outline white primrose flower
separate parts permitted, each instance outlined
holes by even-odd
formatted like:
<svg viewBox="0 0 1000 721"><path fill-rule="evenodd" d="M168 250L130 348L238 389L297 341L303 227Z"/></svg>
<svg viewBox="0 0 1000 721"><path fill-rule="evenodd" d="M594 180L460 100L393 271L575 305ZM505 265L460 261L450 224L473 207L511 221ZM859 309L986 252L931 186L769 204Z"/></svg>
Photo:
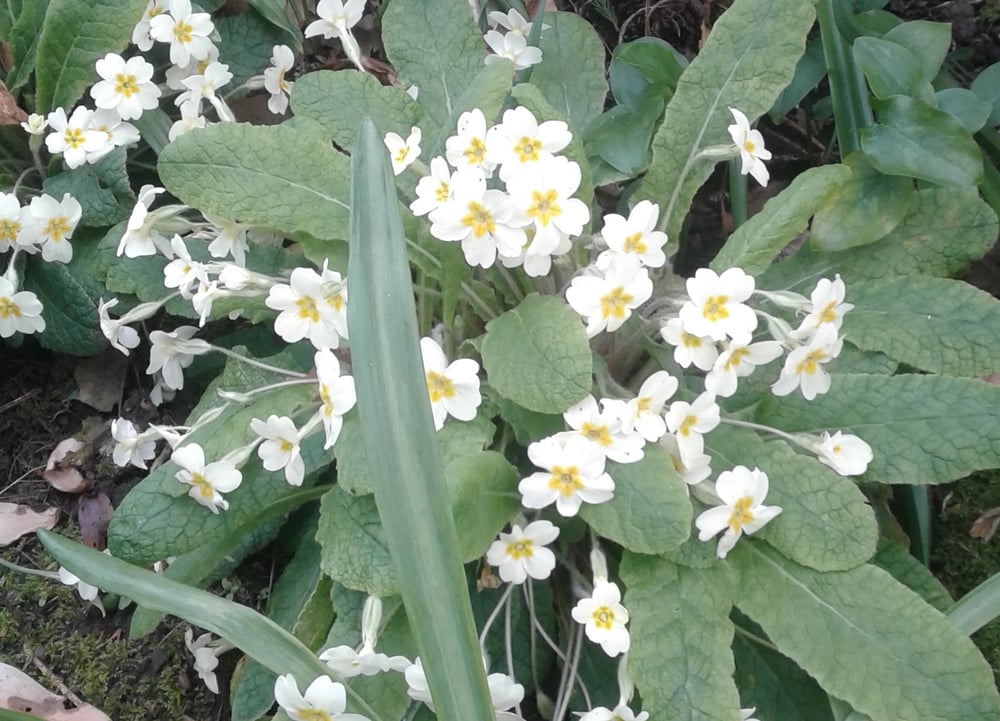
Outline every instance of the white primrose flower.
<svg viewBox="0 0 1000 721"><path fill-rule="evenodd" d="M180 391L184 384L183 369L191 365L195 356L210 352L211 345L202 340L193 338L199 329L193 326L181 326L171 332L154 331L148 335L151 343L149 364L146 373L151 375L160 370L165 387Z"/></svg>
<svg viewBox="0 0 1000 721"><path fill-rule="evenodd" d="M34 293L29 291L17 291L16 287L7 279L0 275L0 338L7 338L17 333L31 334L37 332L43 332L46 325L41 315L43 306Z"/></svg>
<svg viewBox="0 0 1000 721"><path fill-rule="evenodd" d="M675 435L671 433L666 433L658 440L661 446L668 454L675 470L684 482L689 486L696 485L711 475L711 457L705 454L697 454L686 460L682 458L679 444Z"/></svg>
<svg viewBox="0 0 1000 721"><path fill-rule="evenodd" d="M0 253L19 247L26 250L33 246L26 238L24 230L30 223L28 206L21 206L16 196L12 193L6 193L0 192Z"/></svg>
<svg viewBox="0 0 1000 721"><path fill-rule="evenodd" d="M844 315L854 308L853 304L844 302L846 286L838 273L833 281L823 278L819 280L811 295L808 314L804 317L798 329L792 332L792 337L800 340L811 338L823 324L832 324L837 330L841 328Z"/></svg>
<svg viewBox="0 0 1000 721"><path fill-rule="evenodd" d="M492 11L488 13L488 20L490 25L502 27L511 32L527 37L530 31L532 23L521 15L516 9L510 9L508 12ZM550 27L547 25L543 25L543 29Z"/></svg>
<svg viewBox="0 0 1000 721"><path fill-rule="evenodd" d="M58 570L58 576L61 583L71 586L75 586L81 599L88 601L100 609L103 616L105 612L101 599L98 596L100 592L99 587L87 583L64 567L60 566ZM110 556L110 551L106 550L103 552Z"/></svg>
<svg viewBox="0 0 1000 721"><path fill-rule="evenodd" d="M644 438L636 431L625 432L622 427L622 422L613 405L600 410L597 401L591 394L566 410L563 415L565 421L573 430L557 434L558 437L569 438L578 436L584 439L609 459L621 463L630 463L640 461L643 457Z"/></svg>
<svg viewBox="0 0 1000 721"><path fill-rule="evenodd" d="M285 479L291 486L301 486L304 478L305 468L300 446L301 440L299 431L290 417L271 414L265 422L257 418L253 418L250 423L251 430L263 440L257 451L265 469L269 471L284 470Z"/></svg>
<svg viewBox="0 0 1000 721"><path fill-rule="evenodd" d="M213 45L210 36L214 29L210 14L192 11L190 0L167 0L166 4L167 12L158 14L150 19L149 35L153 40L170 44L170 62L181 67L188 65L191 59L200 60L207 57Z"/></svg>
<svg viewBox="0 0 1000 721"><path fill-rule="evenodd" d="M495 30L488 30L484 36L484 40L489 48L494 54L486 56L485 63L489 65L504 59L510 60L514 65L514 70L523 70L542 62L542 52L539 48L527 45L527 40L524 35L514 32L501 33Z"/></svg>
<svg viewBox="0 0 1000 721"><path fill-rule="evenodd" d="M45 116L37 113L31 113L26 120L21 122L20 125L29 135L36 136L43 134L48 124L47 120Z"/></svg>
<svg viewBox="0 0 1000 721"><path fill-rule="evenodd" d="M487 177L491 177L496 165L486 159L488 131L485 117L481 109L475 108L462 114L457 123L457 134L446 139L446 159L454 168L459 169L474 167L482 170Z"/></svg>
<svg viewBox="0 0 1000 721"><path fill-rule="evenodd" d="M116 465L123 467L130 464L143 470L147 469L146 462L156 457L155 441L141 435L131 421L123 418L116 418L111 421L111 432L115 445L113 451L113 460Z"/></svg>
<svg viewBox="0 0 1000 721"><path fill-rule="evenodd" d="M179 109L181 114L181 118L173 123L168 132L168 139L171 143L177 138L195 129L206 127L207 119L201 115L200 101L190 101L181 105Z"/></svg>
<svg viewBox="0 0 1000 721"><path fill-rule="evenodd" d="M305 28L305 37L320 35L327 39L339 37L358 23L362 18L366 0L320 0L316 8L318 18Z"/></svg>
<svg viewBox="0 0 1000 721"><path fill-rule="evenodd" d="M498 567L500 578L505 582L520 584L529 576L534 579L543 580L549 577L556 564L555 554L546 545L553 542L559 536L559 528L547 520L539 520L528 524L522 529L520 525L513 523L510 533L500 533L498 539L491 544L486 554L486 560L489 565Z"/></svg>
<svg viewBox="0 0 1000 721"><path fill-rule="evenodd" d="M293 674L286 674L278 677L275 682L274 691L275 700L292 721L370 721L363 715L346 712L346 693L344 685L324 675L313 680L307 688L304 694L300 693Z"/></svg>
<svg viewBox="0 0 1000 721"><path fill-rule="evenodd" d="M203 213L204 217L212 225L212 232L215 236L208 246L208 253L215 258L224 258L231 255L236 265L246 266L246 254L248 250L248 238L249 226L214 215Z"/></svg>
<svg viewBox="0 0 1000 721"><path fill-rule="evenodd" d="M764 341L748 344L738 343L733 340L719 356L712 369L705 378L705 388L716 396L730 397L737 391L738 378L749 376L757 366L764 365L780 357L783 351L781 343L777 341Z"/></svg>
<svg viewBox="0 0 1000 721"><path fill-rule="evenodd" d="M219 111L219 100L216 91L228 84L234 76L229 70L229 65L214 61L207 64L201 72L192 74L179 81L184 89L175 99L175 105L180 106L189 101L195 101L208 100L220 113L220 119L227 114L228 110Z"/></svg>
<svg viewBox="0 0 1000 721"><path fill-rule="evenodd" d="M605 456L600 447L580 437L567 437L561 438L557 435L529 444L528 455L534 465L546 471L537 472L521 480L517 491L522 494L522 504L528 508L543 508L553 503L561 516L575 516L583 502L597 504L611 500L614 495L615 483L605 471Z"/></svg>
<svg viewBox="0 0 1000 721"><path fill-rule="evenodd" d="M573 138L566 123L562 121L545 121L539 124L531 111L521 105L505 111L499 124L489 129L485 135L486 161L494 166L500 165L500 178L509 183L517 171L552 156L567 147Z"/></svg>
<svg viewBox="0 0 1000 721"><path fill-rule="evenodd" d="M723 559L734 546L743 533L753 534L782 512L782 507L762 505L769 490L768 476L757 468L752 470L740 464L731 470L722 472L716 482L716 493L723 504L707 510L700 514L694 523L699 530L699 541L706 542L725 529L723 536L719 540L716 553L718 558Z"/></svg>
<svg viewBox="0 0 1000 721"><path fill-rule="evenodd" d="M731 107L729 109L736 122L727 128L733 142L738 149L741 160L741 175L751 174L761 186L766 186L769 179L769 173L763 161L771 159L772 153L765 149L762 135L758 130L752 129L746 116L740 111Z"/></svg>
<svg viewBox="0 0 1000 721"><path fill-rule="evenodd" d="M272 50L271 65L263 71L265 89L270 94L267 103L269 111L277 115L283 115L287 111L289 98L293 83L286 80L286 73L294 67L294 53L287 45L275 45Z"/></svg>
<svg viewBox="0 0 1000 721"><path fill-rule="evenodd" d="M194 668L199 678L212 693L219 694L218 682L215 672L219 662L217 657L222 653L230 650L234 647L223 639L213 639L210 633L201 634L197 639L193 638L193 629L189 628L184 633L185 645L194 658Z"/></svg>
<svg viewBox="0 0 1000 721"><path fill-rule="evenodd" d="M140 56L133 57L126 61L121 55L109 53L95 63L96 72L102 79L91 87L90 94L98 108L112 110L116 110L123 120L139 119L144 111L156 108L162 91L152 80L154 67Z"/></svg>
<svg viewBox="0 0 1000 721"><path fill-rule="evenodd" d="M578 190L581 179L581 170L578 164L560 155L542 159L530 166L521 166L508 185L512 201L519 211L525 214L533 224L535 236L526 249L527 254L552 254L564 239L579 235L590 219L590 211L581 199L570 197Z"/></svg>
<svg viewBox="0 0 1000 721"><path fill-rule="evenodd" d="M265 302L267 307L280 311L275 321L275 332L288 343L293 343L307 337L316 349L337 348L342 336L337 329L333 301L328 301L323 277L311 268L298 267L291 272L289 284L275 284L270 290Z"/></svg>
<svg viewBox="0 0 1000 721"><path fill-rule="evenodd" d="M324 650L319 655L319 659L325 662L330 669L343 678L351 678L362 675L370 676L389 671L404 672L411 664L409 660L402 656L396 656L390 657L385 654L375 652L373 648L364 647L359 651L347 645L341 645Z"/></svg>
<svg viewBox="0 0 1000 721"><path fill-rule="evenodd" d="M514 205L503 191L486 188L486 179L481 169L470 168L454 172L450 180L451 197L428 215L431 222L430 233L437 239L447 241L460 241L466 261L470 266L491 267L495 261L498 253L505 255L518 255L527 240L523 227L529 221Z"/></svg>
<svg viewBox="0 0 1000 721"><path fill-rule="evenodd" d="M141 138L139 131L135 126L122 119L116 110L99 109L94 112L91 121L91 129L104 133L107 141L101 149L87 152L87 163L96 163L116 148L136 144Z"/></svg>
<svg viewBox="0 0 1000 721"><path fill-rule="evenodd" d="M745 709L740 709L739 713L740 717L739 721L758 721L756 718L752 718L756 710L756 707L753 707Z"/></svg>
<svg viewBox="0 0 1000 721"><path fill-rule="evenodd" d="M119 243L116 253L119 258L123 253L127 258L155 255L158 249L165 248L172 253L169 240L164 236L156 231L154 226L155 218L150 217L149 209L157 196L166 190L146 183L140 189L137 200L126 226L126 230Z"/></svg>
<svg viewBox="0 0 1000 721"><path fill-rule="evenodd" d="M329 258L324 258L323 266L320 274L323 303L320 308L326 319L333 327L337 334L345 340L349 339L349 331L347 321L347 314L348 290L345 278L338 272L328 268Z"/></svg>
<svg viewBox="0 0 1000 721"><path fill-rule="evenodd" d="M422 136L422 130L417 126L412 126L410 134L405 140L397 133L387 132L384 138L384 143L390 154L391 163L394 174L398 176L418 158L421 152L420 144Z"/></svg>
<svg viewBox="0 0 1000 721"><path fill-rule="evenodd" d="M423 667L421 659L417 657L412 664L404 670L404 678L407 684L407 695L415 701L423 702L432 710L434 709L429 687Z"/></svg>
<svg viewBox="0 0 1000 721"><path fill-rule="evenodd" d="M595 269L599 275L579 275L573 278L566 292L567 303L585 319L587 336L591 338L604 331L614 332L630 318L633 310L644 304L652 296L653 285L646 268L641 266L639 259L633 256L622 255L609 264L603 272Z"/></svg>
<svg viewBox="0 0 1000 721"><path fill-rule="evenodd" d="M242 474L230 461L220 460L206 465L203 447L196 443L190 443L172 451L171 461L181 469L174 476L180 482L191 486L188 495L198 503L205 506L214 514L219 514L219 509L226 510L229 504L221 495L238 489L242 481Z"/></svg>
<svg viewBox="0 0 1000 721"><path fill-rule="evenodd" d="M323 404L321 410L325 434L324 450L333 447L343 427L343 417L356 403L356 391L353 377L349 375L341 376L340 362L330 349L321 349L315 353L314 357L320 397Z"/></svg>
<svg viewBox="0 0 1000 721"><path fill-rule="evenodd" d="M687 279L686 286L690 300L685 303L679 313L685 332L697 337L709 337L718 342L727 338L743 343L748 343L758 322L755 312L743 303L754 293L755 279L739 268L729 268L720 275L707 268L699 268L694 277Z"/></svg>
<svg viewBox="0 0 1000 721"><path fill-rule="evenodd" d="M68 193L64 193L60 201L44 193L33 198L28 207L28 223L24 230L25 236L33 242L41 244L41 254L44 260L68 263L74 254L69 240L82 216L82 208L79 202Z"/></svg>
<svg viewBox="0 0 1000 721"><path fill-rule="evenodd" d="M515 683L513 679L505 674L500 673L488 674L487 680L491 698L491 702L495 711L504 711L521 702L524 696L524 689L522 685ZM407 683L407 694L411 699L422 702L433 711L434 707L421 659L418 656L412 664L404 670L404 677Z"/></svg>
<svg viewBox="0 0 1000 721"><path fill-rule="evenodd" d="M422 216L428 214L445 204L451 197L451 185L452 173L443 157L437 156L430 161L430 175L422 177L415 187L416 199L408 206L415 216Z"/></svg>
<svg viewBox="0 0 1000 721"><path fill-rule="evenodd" d="M792 350L786 358L784 366L778 379L770 388L776 396L788 395L801 386L802 395L807 400L813 400L817 395L827 393L831 384L831 377L821 366L838 356L842 348L843 340L839 337L836 326L831 323L823 323L808 344Z"/></svg>
<svg viewBox="0 0 1000 721"><path fill-rule="evenodd" d="M192 259L184 242L179 235L175 234L169 243L176 257L163 268L165 288L176 288L184 299L191 299L193 294L191 288L198 284L208 282L208 273L205 265Z"/></svg>
<svg viewBox="0 0 1000 721"><path fill-rule="evenodd" d="M205 57L198 59L192 58L185 65L173 65L166 70L165 77L166 86L171 90L184 91L185 87L183 81L192 76L204 74L209 65L219 61L219 50L213 44Z"/></svg>
<svg viewBox="0 0 1000 721"><path fill-rule="evenodd" d="M166 0L149 0L142 17L133 30L131 38L131 42L136 45L141 52L146 52L153 48L153 39L150 35L150 22L153 18L162 13L166 10Z"/></svg>
<svg viewBox="0 0 1000 721"><path fill-rule="evenodd" d="M595 707L588 712L580 716L579 721L646 721L649 717L649 713L644 711L637 714L622 702L612 710L605 707Z"/></svg>
<svg viewBox="0 0 1000 721"><path fill-rule="evenodd" d="M449 364L446 356L438 343L429 336L420 339L420 347L433 418L436 430L441 430L448 415L460 421L470 421L474 419L478 408L482 401L478 376L479 364L471 359L457 359Z"/></svg>
<svg viewBox="0 0 1000 721"><path fill-rule="evenodd" d="M693 365L701 370L708 371L712 369L719 355L718 349L714 341L707 336L701 337L693 335L684 330L683 321L678 317L669 319L660 330L661 337L669 344L675 346L673 358L681 367L686 368Z"/></svg>
<svg viewBox="0 0 1000 721"><path fill-rule="evenodd" d="M630 647L630 635L625 627L629 619L628 611L621 603L621 591L615 583L604 581L595 584L591 597L582 599L572 609L571 614L574 620L585 625L585 632L588 639L599 644L608 656L615 657L628 651Z"/></svg>
<svg viewBox="0 0 1000 721"><path fill-rule="evenodd" d="M843 434L840 430L832 435L825 430L819 439L809 436L796 436L802 439L805 446L815 452L819 461L844 476L857 476L863 474L874 457L873 451L870 445L858 436L851 434Z"/></svg>
<svg viewBox="0 0 1000 721"><path fill-rule="evenodd" d="M663 248L667 241L666 233L656 230L659 214L659 206L647 200L641 200L631 211L627 219L620 215L610 214L605 216L601 235L609 248L598 256L597 263L598 267L606 267L618 254L635 255L645 267L661 268L667 260Z"/></svg>
<svg viewBox="0 0 1000 721"><path fill-rule="evenodd" d="M48 125L53 131L45 137L46 147L51 154L62 154L67 167L76 168L87 162L87 152L95 152L107 147L107 135L92 128L93 111L82 106L78 106L67 119L64 108L57 108L47 116Z"/></svg>
<svg viewBox="0 0 1000 721"><path fill-rule="evenodd" d="M657 442L667 431L663 416L665 403L675 394L679 384L678 379L672 376L666 371L661 370L650 375L641 385L637 397L628 401L606 399L601 402L603 409L611 409L620 421L622 433L638 432L647 442Z"/></svg>
<svg viewBox="0 0 1000 721"><path fill-rule="evenodd" d="M675 434L681 455L686 464L704 453L704 435L717 427L720 422L720 408L715 402L715 395L707 390L698 396L692 404L682 401L674 401L664 417L668 430Z"/></svg>
<svg viewBox="0 0 1000 721"><path fill-rule="evenodd" d="M113 298L106 302L101 299L98 305L98 313L100 329L113 348L127 356L130 354L130 350L138 347L140 340L137 331L127 325L128 320L124 318L114 319L110 318L108 311L119 304L118 299Z"/></svg>

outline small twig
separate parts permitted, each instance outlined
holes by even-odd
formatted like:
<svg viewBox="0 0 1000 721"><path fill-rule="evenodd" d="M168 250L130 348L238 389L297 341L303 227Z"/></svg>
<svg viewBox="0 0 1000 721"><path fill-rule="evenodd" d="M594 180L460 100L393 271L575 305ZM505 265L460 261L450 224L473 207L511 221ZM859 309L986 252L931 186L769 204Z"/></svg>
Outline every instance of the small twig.
<svg viewBox="0 0 1000 721"><path fill-rule="evenodd" d="M33 396L37 394L40 390L38 387L12 400L0 406L0 414L1 414L21 403Z"/></svg>
<svg viewBox="0 0 1000 721"><path fill-rule="evenodd" d="M43 675L50 684L54 685L57 690L65 697L71 701L75 706L79 708L87 705L70 689L59 679L51 669L26 646L24 650L27 655L30 656L31 662Z"/></svg>

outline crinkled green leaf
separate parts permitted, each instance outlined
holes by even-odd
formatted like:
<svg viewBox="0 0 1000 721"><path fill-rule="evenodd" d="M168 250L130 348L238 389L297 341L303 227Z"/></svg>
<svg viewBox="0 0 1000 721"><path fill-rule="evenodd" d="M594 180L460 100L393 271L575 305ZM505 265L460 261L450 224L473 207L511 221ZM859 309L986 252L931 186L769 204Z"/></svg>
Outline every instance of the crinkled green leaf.
<svg viewBox="0 0 1000 721"><path fill-rule="evenodd" d="M874 95L879 98L887 98L893 95L916 95L921 87L927 82L923 77L922 69L916 56L906 48L894 42L879 38L862 36L856 39L852 48L855 63L864 74Z"/></svg>
<svg viewBox="0 0 1000 721"><path fill-rule="evenodd" d="M451 113L444 125L424 141L426 157L444 154L446 141L449 136L455 135L459 118L464 112L477 108L483 112L489 127L500 112L510 92L513 79L513 66L508 60L482 67L465 90L455 99Z"/></svg>
<svg viewBox="0 0 1000 721"><path fill-rule="evenodd" d="M970 90L963 88L948 88L940 91L936 94L937 106L955 117L969 133L975 133L984 127L992 111L992 106Z"/></svg>
<svg viewBox="0 0 1000 721"><path fill-rule="evenodd" d="M1000 466L1000 388L979 380L914 374L889 377L870 375L834 374L831 391L808 402L796 393L782 398L765 398L758 407L754 420L786 431L814 433L841 430L858 435L873 447L874 458L861 480L882 483L944 483L964 477L976 470Z"/></svg>
<svg viewBox="0 0 1000 721"><path fill-rule="evenodd" d="M297 118L297 123L266 127L224 123L183 135L164 149L159 158L158 168L164 186L184 202L201 210L243 223L273 228L287 234L303 231L319 238L346 238L349 207L348 159L331 148L328 134L321 126L304 118Z"/></svg>
<svg viewBox="0 0 1000 721"><path fill-rule="evenodd" d="M918 594L929 604L941 612L946 612L955 604L949 592L944 586L931 572L929 568L912 555L906 547L894 542L882 539L872 562L888 572L897 580Z"/></svg>
<svg viewBox="0 0 1000 721"><path fill-rule="evenodd" d="M643 460L635 463L624 464L608 462L606 470L615 482L615 495L611 501L595 505L584 504L579 514L596 533L638 553L660 554L676 549L690 536L692 509L684 483L680 478L665 450L654 444L647 444Z"/></svg>
<svg viewBox="0 0 1000 721"><path fill-rule="evenodd" d="M417 101L431 119L441 128L448 125L461 95L466 92L483 66L486 52L482 35L474 23L468 3L463 0L438 0L429 3L422 0L397 0L388 5L381 19L383 44L389 60L398 74L403 88L415 83L419 90Z"/></svg>
<svg viewBox="0 0 1000 721"><path fill-rule="evenodd" d="M591 24L576 14L565 12L546 12L544 22L551 26L542 32L539 44L543 61L531 69L531 83L538 87L545 98L568 122L574 133L581 133L589 121L603 111L608 85L605 78L604 49L601 39Z"/></svg>
<svg viewBox="0 0 1000 721"><path fill-rule="evenodd" d="M519 509L519 502L517 493L518 475L516 469L499 453L492 451L482 451L472 455L463 455L447 463L445 467L445 479L452 497L452 505L458 536L459 552L463 562L474 561L484 553L497 534Z"/></svg>
<svg viewBox="0 0 1000 721"><path fill-rule="evenodd" d="M713 260L710 266L719 271L732 267L739 267L749 274L756 275L767 269L777 254L807 227L810 218L824 202L834 192L851 177L850 167L836 164L811 168L798 175L786 189L766 202L763 208L733 232L717 256Z"/></svg>
<svg viewBox="0 0 1000 721"><path fill-rule="evenodd" d="M385 542L384 532L373 495L354 496L335 486L325 495L321 504L321 518L316 540L322 545L322 568L327 575L348 588L379 596L397 595L399 591L394 565Z"/></svg>
<svg viewBox="0 0 1000 721"><path fill-rule="evenodd" d="M108 226L113 225L129 217L136 198L130 187L126 164L126 148L117 148L96 164L88 164L48 177L43 184L43 190L56 198L62 198L64 193L69 193L80 202L82 209L81 224L89 226Z"/></svg>
<svg viewBox="0 0 1000 721"><path fill-rule="evenodd" d="M923 81L930 82L935 79L950 48L952 41L951 24L945 23L916 20L898 24L884 35L884 40L892 42L908 49L916 60Z"/></svg>
<svg viewBox="0 0 1000 721"><path fill-rule="evenodd" d="M820 573L795 564L763 545L746 546L735 548L731 560L741 574L740 592L736 600L738 607L759 624L776 646L815 678L828 692L878 721L911 721L916 718L979 721L995 720L1000 714L1000 700L991 671L971 641L952 626L945 617L881 569L869 564L844 572Z"/></svg>
<svg viewBox="0 0 1000 721"><path fill-rule="evenodd" d="M297 117L306 117L316 121L326 129L336 144L343 148L350 148L355 140L361 120L366 116L372 118L382 133L394 132L406 138L412 126L424 126L427 122L423 108L399 88L382 85L372 74L347 71L334 72L321 70L307 74L294 82L291 95L291 108Z"/></svg>
<svg viewBox="0 0 1000 721"><path fill-rule="evenodd" d="M120 52L128 45L133 29L145 10L147 0L50 0L38 41L36 68L36 111L45 114L60 106L68 110L77 103L86 87L97 81L94 63L108 52ZM26 4L31 5L36 0L28 0Z"/></svg>
<svg viewBox="0 0 1000 721"><path fill-rule="evenodd" d="M682 222L696 191L711 174L715 161L695 160L699 152L707 146L732 144L727 128L733 121L727 106L739 108L752 120L768 110L792 77L797 61L804 51L806 36L814 22L814 4L806 0L737 0L715 23L704 46L682 75L653 142L653 161L635 197L660 201L663 210L662 223L673 243L678 238Z"/></svg>
<svg viewBox="0 0 1000 721"><path fill-rule="evenodd" d="M957 376L983 376L1000 371L1000 303L989 294L961 281L921 276L904 276L850 284L850 301L856 306L844 318L843 332L853 344L864 350L880 351L897 360L924 371Z"/></svg>
<svg viewBox="0 0 1000 721"><path fill-rule="evenodd" d="M298 39L300 45L292 50L301 50L301 33L292 34L276 25L272 21L253 9L234 15L214 18L215 28L221 37L218 46L220 58L228 65L233 78L227 88L232 89L238 87L254 76L262 74L264 69L270 65L274 45L292 42L293 38ZM251 0L250 5L262 5L273 4L276 0Z"/></svg>
<svg viewBox="0 0 1000 721"><path fill-rule="evenodd" d="M561 413L588 394L591 388L592 358L585 332L579 317L562 299L552 296L531 295L514 308L487 324L487 332L482 344L482 356L489 383L500 395L530 410L542 413Z"/></svg>
<svg viewBox="0 0 1000 721"><path fill-rule="evenodd" d="M706 451L713 459L713 469L716 473L740 465L759 468L768 475L769 491L765 503L782 507L782 513L755 534L797 562L821 571L846 570L865 563L874 555L879 534L875 517L864 495L853 481L838 474L820 463L814 456L796 452L783 440L764 442L755 431L743 427L721 426L706 436Z"/></svg>
<svg viewBox="0 0 1000 721"><path fill-rule="evenodd" d="M710 569L692 570L661 557L640 555L625 551L619 571L626 589L624 602L630 613L631 648L629 652L629 669L643 700L642 708L653 718L681 721L734 721L734 709L739 709L739 698L733 678L734 664L730 646L733 639L733 626L729 618L734 596L738 594L736 574L724 563Z"/></svg>
<svg viewBox="0 0 1000 721"><path fill-rule="evenodd" d="M995 240L998 232L996 215L974 189L940 188L918 190L906 216L886 237L874 243L838 252L816 252L805 246L790 258L774 265L758 280L758 288L794 288L808 295L818 277L832 277L839 272L848 284L848 301L852 281L910 275L954 276L974 260L981 258Z"/></svg>

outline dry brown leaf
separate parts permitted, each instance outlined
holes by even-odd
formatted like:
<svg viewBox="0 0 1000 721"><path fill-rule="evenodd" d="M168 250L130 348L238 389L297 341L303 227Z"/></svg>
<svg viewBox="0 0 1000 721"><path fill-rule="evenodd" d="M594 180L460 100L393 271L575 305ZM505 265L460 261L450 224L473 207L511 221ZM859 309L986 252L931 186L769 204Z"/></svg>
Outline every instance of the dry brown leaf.
<svg viewBox="0 0 1000 721"><path fill-rule="evenodd" d="M83 495L78 497L77 517L81 533L81 539L84 544L97 550L103 550L106 545L106 532L113 512L113 508L108 496L100 492L97 496Z"/></svg>
<svg viewBox="0 0 1000 721"><path fill-rule="evenodd" d="M43 476L55 489L68 493L82 493L88 486L88 481L83 477L78 468L78 452L85 448L86 444L74 438L70 437L60 442L50 455Z"/></svg>
<svg viewBox="0 0 1000 721"><path fill-rule="evenodd" d="M27 506L4 502L0 504L0 547L8 545L22 536L40 529L52 529L58 519L59 512L57 508L49 508L40 513L36 512Z"/></svg>
<svg viewBox="0 0 1000 721"><path fill-rule="evenodd" d="M29 713L47 721L111 721L110 717L92 705L87 704L75 709L65 710L64 705L65 698L49 691L18 669L0 661L0 709Z"/></svg>
<svg viewBox="0 0 1000 721"><path fill-rule="evenodd" d="M4 83L0 82L0 126L9 125L18 125L22 122L27 120L27 114L17 104L15 99L11 94Z"/></svg>
<svg viewBox="0 0 1000 721"><path fill-rule="evenodd" d="M125 377L128 367L129 359L111 347L96 356L80 360L74 370L74 377L78 387L77 400L99 411L110 412L120 401Z"/></svg>
<svg viewBox="0 0 1000 721"><path fill-rule="evenodd" d="M969 531L969 535L974 538L979 538L985 543L991 540L1000 525L1000 507L996 507L988 510L981 514L973 523Z"/></svg>

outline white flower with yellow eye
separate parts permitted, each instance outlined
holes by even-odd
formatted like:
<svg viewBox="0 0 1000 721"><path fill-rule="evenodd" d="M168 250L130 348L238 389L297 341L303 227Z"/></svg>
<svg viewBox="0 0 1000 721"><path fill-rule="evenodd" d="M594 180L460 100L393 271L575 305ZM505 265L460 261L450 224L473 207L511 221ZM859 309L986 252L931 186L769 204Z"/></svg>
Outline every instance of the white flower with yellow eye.
<svg viewBox="0 0 1000 721"><path fill-rule="evenodd" d="M769 179L769 173L763 161L771 159L772 155L764 146L764 141L760 131L751 128L748 119L742 112L731 107L729 109L736 123L727 127L733 142L739 151L739 155L741 159L741 175L751 174L761 186L766 186Z"/></svg>
<svg viewBox="0 0 1000 721"><path fill-rule="evenodd" d="M553 542L559 535L559 528L547 520L539 520L528 524L523 528L517 524L513 524L509 533L500 533L498 539L491 544L486 554L486 560L489 565L497 567L501 579L505 582L521 584L529 577L540 580L548 578L555 566L556 561L554 553L545 546Z"/></svg>
<svg viewBox="0 0 1000 721"><path fill-rule="evenodd" d="M603 331L614 332L630 318L633 311L649 300L653 290L653 285L646 268L642 267L638 258L621 254L603 271L594 270L600 275L577 275L566 292L566 300L573 309L584 318L588 337L593 337Z"/></svg>
<svg viewBox="0 0 1000 721"><path fill-rule="evenodd" d="M384 138L384 143L390 154L391 163L394 174L398 176L418 158L421 152L420 144L422 136L421 128L412 125L410 135L404 140L398 133L388 132Z"/></svg>
<svg viewBox="0 0 1000 721"><path fill-rule="evenodd" d="M217 461L206 465L203 447L195 443L190 443L173 451L171 461L181 469L174 476L180 482L191 486L188 495L200 504L206 506L213 514L218 514L220 509L228 509L228 503L222 495L238 488L242 481L242 473L229 461Z"/></svg>
<svg viewBox="0 0 1000 721"><path fill-rule="evenodd" d="M264 468L269 471L284 470L285 479L291 486L301 486L304 478L305 466L301 454L301 440L299 432L291 418L272 414L264 421L254 417L250 423L250 429L259 437L264 439L257 451Z"/></svg>
<svg viewBox="0 0 1000 721"><path fill-rule="evenodd" d="M743 533L753 534L782 512L782 507L762 505L769 490L768 476L757 468L752 470L739 464L730 471L723 471L716 482L716 493L722 504L700 514L694 523L699 530L699 541L707 541L724 530L717 547L717 557L721 559L726 557Z"/></svg>
<svg viewBox="0 0 1000 721"><path fill-rule="evenodd" d="M486 153L486 160L495 166L500 165L500 178L508 183L518 169L527 167L564 149L573 139L566 123L562 121L546 121L539 123L531 111L522 106L505 111L499 124L489 129L485 135Z"/></svg>
<svg viewBox="0 0 1000 721"><path fill-rule="evenodd" d="M448 138L446 142L446 159L455 169L461 169L474 167L482 169L487 177L491 177L496 164L486 159L487 127L485 116L480 109L475 108L462 114L457 123L457 134Z"/></svg>
<svg viewBox="0 0 1000 721"><path fill-rule="evenodd" d="M630 636L625 626L629 620L628 610L621 604L621 592L617 585L611 582L604 581L596 584L590 597L581 599L571 611L573 619L584 625L587 638L593 642L599 644L608 656L615 657L628 651L630 647Z"/></svg>
<svg viewBox="0 0 1000 721"><path fill-rule="evenodd" d="M583 502L597 504L611 500L614 495L615 483L605 471L605 455L600 447L580 437L558 434L530 444L528 448L528 456L534 465L545 470L534 473L519 482L518 491L522 496L522 504L528 508L543 508L554 503L559 514L563 516L575 516Z"/></svg>
<svg viewBox="0 0 1000 721"><path fill-rule="evenodd" d="M478 408L482 401L478 374L480 365L472 359L457 359L449 364L446 356L438 343L431 338L425 337L420 340L420 347L426 382L434 422L436 430L441 430L448 415L460 421L470 421L474 419Z"/></svg>

